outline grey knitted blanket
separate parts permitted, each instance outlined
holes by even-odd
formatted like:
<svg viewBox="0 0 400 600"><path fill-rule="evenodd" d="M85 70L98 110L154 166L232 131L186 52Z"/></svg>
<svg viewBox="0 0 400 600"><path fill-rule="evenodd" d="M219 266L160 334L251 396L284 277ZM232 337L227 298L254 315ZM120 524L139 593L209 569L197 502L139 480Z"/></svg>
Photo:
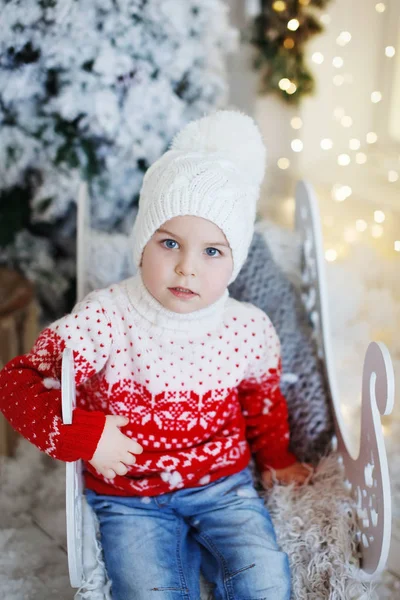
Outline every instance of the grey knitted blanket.
<svg viewBox="0 0 400 600"><path fill-rule="evenodd" d="M229 288L230 294L237 300L254 304L265 312L271 320L278 334L281 343L283 376L280 389L287 399L289 414L289 422L291 434L291 449L300 460L316 464L321 456L327 453L333 431L333 424L329 401L322 366L317 354L316 346L312 338L312 329L298 291L288 279L276 263L262 235L256 231L253 238L248 257L237 278Z"/></svg>

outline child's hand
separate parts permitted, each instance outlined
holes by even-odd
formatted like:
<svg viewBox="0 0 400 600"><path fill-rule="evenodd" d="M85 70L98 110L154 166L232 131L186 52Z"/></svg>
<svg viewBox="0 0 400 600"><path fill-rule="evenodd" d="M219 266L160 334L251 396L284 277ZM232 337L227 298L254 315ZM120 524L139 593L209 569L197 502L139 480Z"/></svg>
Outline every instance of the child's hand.
<svg viewBox="0 0 400 600"><path fill-rule="evenodd" d="M308 483L314 472L314 470L312 466L305 463L296 462L288 467L276 470L272 469L264 471L261 475L262 483L265 489L272 487L273 483L277 481L282 484L287 484L294 483L297 485Z"/></svg>
<svg viewBox="0 0 400 600"><path fill-rule="evenodd" d="M89 462L96 470L100 474L109 479L114 478L117 474L123 476L128 472L128 466L133 465L136 461L134 454L141 454L143 450L142 446L121 432L119 428L127 425L129 421L127 417L112 415L107 415L104 429L99 441L95 452L92 458Z"/></svg>

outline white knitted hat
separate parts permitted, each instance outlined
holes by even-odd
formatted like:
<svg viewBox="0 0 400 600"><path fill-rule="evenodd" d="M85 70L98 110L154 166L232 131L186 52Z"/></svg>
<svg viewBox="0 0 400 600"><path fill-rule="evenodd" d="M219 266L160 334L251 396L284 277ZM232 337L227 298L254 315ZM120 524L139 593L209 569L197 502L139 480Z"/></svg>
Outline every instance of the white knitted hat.
<svg viewBox="0 0 400 600"><path fill-rule="evenodd" d="M234 266L230 283L234 280L246 259L253 234L257 200L265 169L266 153L260 132L252 118L238 111L222 110L189 123L175 136L170 149L149 168L145 175L140 195L139 208L133 231L133 254L135 265L139 266L144 247L158 228L173 217L189 215L202 217L211 221L223 231L231 248Z"/></svg>

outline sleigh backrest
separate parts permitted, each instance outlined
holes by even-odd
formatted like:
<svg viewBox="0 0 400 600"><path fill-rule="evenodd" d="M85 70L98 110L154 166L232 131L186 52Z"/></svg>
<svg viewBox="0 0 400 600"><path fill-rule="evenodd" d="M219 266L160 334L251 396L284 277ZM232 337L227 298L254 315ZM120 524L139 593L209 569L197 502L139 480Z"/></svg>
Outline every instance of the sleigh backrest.
<svg viewBox="0 0 400 600"><path fill-rule="evenodd" d="M325 368L334 419L338 457L344 471L344 481L356 504L357 518L359 529L357 533L361 558L361 567L366 579L370 579L384 569L389 553L391 529L391 505L390 484L384 440L380 417L391 413L394 400L394 373L389 353L384 344L372 342L368 347L364 362L362 386L361 421L358 425L361 429L359 451L353 451L348 429L343 419L333 359L332 340L328 310L328 296L325 272L324 252L318 204L312 186L305 182L299 182L296 189L296 228L302 240L302 275L303 301L312 323L319 354ZM351 428L357 427L357 423L352 423Z"/></svg>

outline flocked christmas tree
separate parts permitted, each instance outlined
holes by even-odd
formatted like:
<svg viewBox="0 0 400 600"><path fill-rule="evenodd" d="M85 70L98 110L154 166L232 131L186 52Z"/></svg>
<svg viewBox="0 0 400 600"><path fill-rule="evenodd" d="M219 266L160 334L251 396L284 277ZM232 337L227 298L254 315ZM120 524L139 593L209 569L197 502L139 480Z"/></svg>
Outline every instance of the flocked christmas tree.
<svg viewBox="0 0 400 600"><path fill-rule="evenodd" d="M1 21L0 42L0 262L18 268L35 282L42 305L48 317L56 317L71 306L74 299L76 202L80 180L87 180L91 199L92 227L105 235L127 233L133 221L142 178L147 168L167 147L176 131L192 118L196 118L226 102L225 54L234 47L236 37L228 22L227 8L221 0L31 0L0 0Z"/></svg>
<svg viewBox="0 0 400 600"><path fill-rule="evenodd" d="M315 35L323 31L318 12L328 4L329 0L261 0L261 13L254 19L249 36L250 40L257 50L253 65L260 71L260 93L274 92L286 102L292 104L298 104L303 97L313 92L315 83L311 72L306 63L304 52L307 41Z"/></svg>

